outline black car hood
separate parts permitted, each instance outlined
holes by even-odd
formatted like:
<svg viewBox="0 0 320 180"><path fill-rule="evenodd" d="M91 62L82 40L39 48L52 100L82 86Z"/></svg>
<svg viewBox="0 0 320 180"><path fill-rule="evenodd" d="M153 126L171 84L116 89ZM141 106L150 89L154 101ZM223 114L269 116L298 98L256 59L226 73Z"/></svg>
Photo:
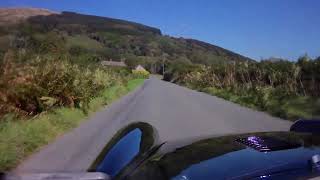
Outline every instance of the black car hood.
<svg viewBox="0 0 320 180"><path fill-rule="evenodd" d="M253 179L257 178L288 179L295 177L312 177L317 175L318 171L312 168L311 159L314 155L320 154L320 136L289 132L276 132L272 133L260 133L233 135L215 138L204 139L176 149L169 152L165 152L166 146L162 146L162 151L158 152L146 161L126 178L131 179L192 179ZM276 147L270 151L262 152L257 148L241 142L238 138L247 138L252 136L257 137L263 137L272 138L289 144L289 146L285 146L281 148Z"/></svg>

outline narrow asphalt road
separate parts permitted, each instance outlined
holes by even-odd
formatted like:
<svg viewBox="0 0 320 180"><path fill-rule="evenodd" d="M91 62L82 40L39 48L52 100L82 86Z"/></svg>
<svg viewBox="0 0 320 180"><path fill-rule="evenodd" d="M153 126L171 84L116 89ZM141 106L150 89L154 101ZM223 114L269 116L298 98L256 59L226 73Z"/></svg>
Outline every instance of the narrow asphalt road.
<svg viewBox="0 0 320 180"><path fill-rule="evenodd" d="M24 161L15 171L18 172L73 172L86 171L90 165L101 151L105 145L118 130L128 124L138 121L147 122L153 126L157 130L159 141L183 142L186 139L210 136L217 136L227 134L268 131L287 131L291 124L291 122L272 117L264 113L251 110L213 96L191 90L155 78L151 78L145 81L144 85L113 104L109 107L93 116L87 121L71 132L64 135L51 144L45 147Z"/></svg>

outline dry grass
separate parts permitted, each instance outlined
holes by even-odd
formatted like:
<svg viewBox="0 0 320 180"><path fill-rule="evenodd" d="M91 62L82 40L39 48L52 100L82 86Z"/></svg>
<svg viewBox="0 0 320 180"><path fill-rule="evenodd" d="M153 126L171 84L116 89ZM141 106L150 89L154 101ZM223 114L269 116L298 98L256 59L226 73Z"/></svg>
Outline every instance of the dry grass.
<svg viewBox="0 0 320 180"><path fill-rule="evenodd" d="M0 172L9 170L13 168L26 157L52 141L58 136L78 126L83 120L87 119L87 115L82 110L75 108L69 108L61 107L41 114L31 119L18 119L12 114L7 114L4 120L0 121ZM89 115L95 112L108 104L119 98L143 83L144 79L135 79L129 81L126 85L118 84L104 90L101 95L92 99L89 104Z"/></svg>
<svg viewBox="0 0 320 180"><path fill-rule="evenodd" d="M54 14L58 14L58 12L51 11L46 9L30 8L0 8L0 25L10 24L14 24L22 21L33 16L36 16L41 15L46 16Z"/></svg>

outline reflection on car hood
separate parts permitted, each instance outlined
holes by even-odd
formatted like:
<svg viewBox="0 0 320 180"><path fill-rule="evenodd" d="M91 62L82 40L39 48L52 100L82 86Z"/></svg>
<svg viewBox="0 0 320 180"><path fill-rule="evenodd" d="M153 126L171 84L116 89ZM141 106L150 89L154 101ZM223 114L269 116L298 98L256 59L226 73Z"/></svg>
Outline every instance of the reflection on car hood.
<svg viewBox="0 0 320 180"><path fill-rule="evenodd" d="M262 133L235 135L208 139L204 139L176 149L174 151L156 154L138 168L130 175L129 179L173 179L177 180L184 179L249 179L271 177L281 179L299 177L312 177L317 175L318 171L312 168L311 157L320 153L320 137L315 135L284 132L277 132L275 133ZM278 149L266 152L262 152L250 145L237 141L237 139L251 137L251 136L275 139L277 143L278 141L293 145ZM164 146L162 149L166 149Z"/></svg>

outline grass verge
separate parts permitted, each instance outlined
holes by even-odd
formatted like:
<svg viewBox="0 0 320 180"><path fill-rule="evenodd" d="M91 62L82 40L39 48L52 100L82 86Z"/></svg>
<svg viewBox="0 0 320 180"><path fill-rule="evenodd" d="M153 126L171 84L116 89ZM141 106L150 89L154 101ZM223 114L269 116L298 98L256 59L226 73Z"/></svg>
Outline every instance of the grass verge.
<svg viewBox="0 0 320 180"><path fill-rule="evenodd" d="M144 82L144 79L134 79L129 81L126 85L116 85L102 92L100 96L94 98L89 102L88 113L84 113L82 110L75 108L58 108L49 112L43 113L31 119L20 120L16 119L11 113L5 116L4 120L0 121L0 171L7 171L17 166L24 158L37 151L41 147L53 141L58 136L76 127L90 115L117 99L136 88Z"/></svg>
<svg viewBox="0 0 320 180"><path fill-rule="evenodd" d="M293 121L297 120L301 118L308 119L320 119L320 98L303 96L280 96L276 94L270 94L267 96L250 92L244 93L240 95L235 93L230 90L218 89L210 87L202 90L202 91L215 96L220 97L227 100L241 105L247 107L258 110L267 112L274 116Z"/></svg>

